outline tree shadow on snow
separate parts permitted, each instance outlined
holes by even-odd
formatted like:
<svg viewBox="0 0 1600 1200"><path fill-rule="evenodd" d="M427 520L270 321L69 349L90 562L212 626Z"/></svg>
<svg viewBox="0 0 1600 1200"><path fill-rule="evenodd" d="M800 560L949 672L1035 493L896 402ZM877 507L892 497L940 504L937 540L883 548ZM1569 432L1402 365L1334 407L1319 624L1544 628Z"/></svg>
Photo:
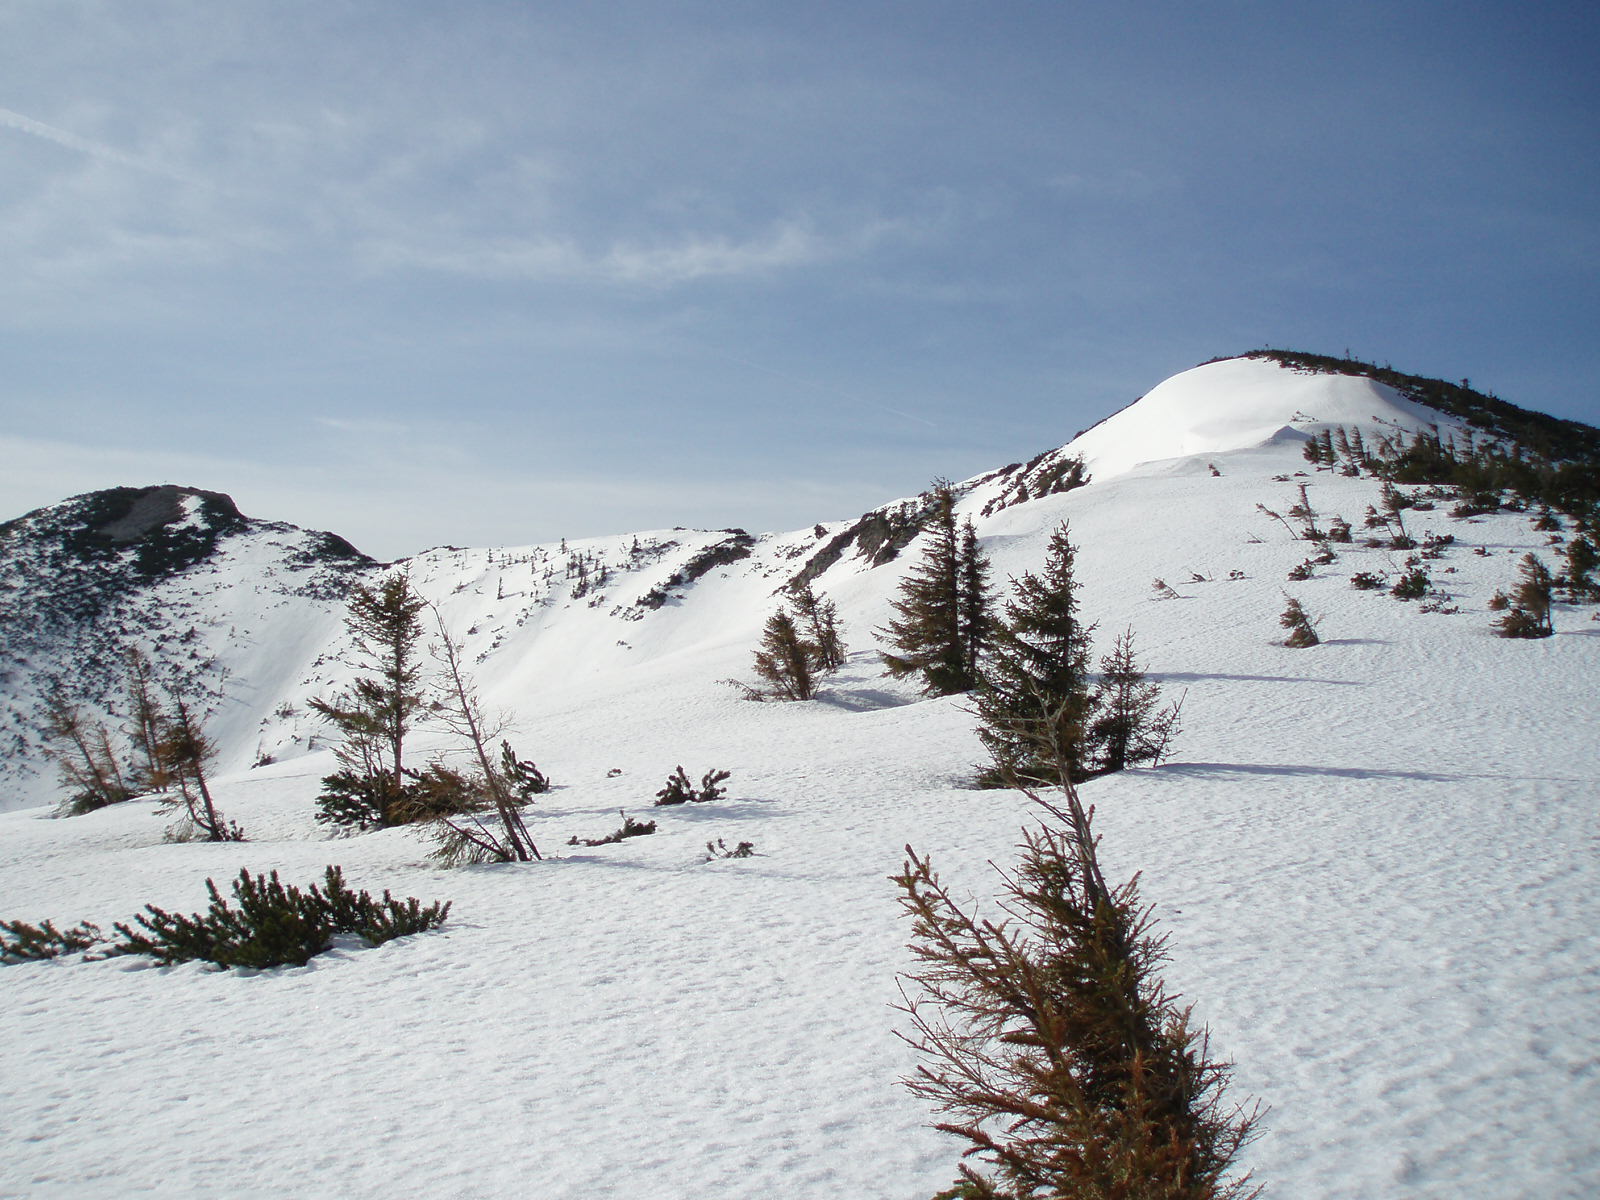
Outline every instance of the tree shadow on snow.
<svg viewBox="0 0 1600 1200"><path fill-rule="evenodd" d="M1161 683L1190 682L1201 680L1220 680L1250 682L1294 683L1311 683L1350 686L1370 686L1369 682L1308 677L1185 672L1150 672L1148 678Z"/></svg>
<svg viewBox="0 0 1600 1200"><path fill-rule="evenodd" d="M1203 762L1169 763L1156 767L1153 773L1160 775L1174 774L1207 777L1234 775L1258 775L1304 777L1327 777L1353 779L1399 779L1436 782L1457 782L1467 777L1462 775L1432 772L1360 767L1342 767L1302 764L1250 764Z"/></svg>
<svg viewBox="0 0 1600 1200"><path fill-rule="evenodd" d="M848 690L828 689L815 696L815 702L850 711L871 711L908 705L915 702L905 697L881 690L866 688Z"/></svg>

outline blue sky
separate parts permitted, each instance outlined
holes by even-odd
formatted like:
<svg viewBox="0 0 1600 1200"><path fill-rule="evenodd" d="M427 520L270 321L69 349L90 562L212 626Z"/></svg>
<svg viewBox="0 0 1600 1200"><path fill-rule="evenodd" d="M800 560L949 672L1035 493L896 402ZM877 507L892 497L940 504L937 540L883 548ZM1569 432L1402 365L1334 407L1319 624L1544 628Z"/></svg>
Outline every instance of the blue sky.
<svg viewBox="0 0 1600 1200"><path fill-rule="evenodd" d="M677 525L779 529L850 516L944 476L962 478L1058 444L1183 368L1267 344L1359 356L1475 383L1523 405L1600 424L1599 16L1594 5L1179 3L586 3L12 0L0 15L0 518L95 487L177 481L231 492L246 513L339 531L384 558L439 544L515 543Z"/></svg>

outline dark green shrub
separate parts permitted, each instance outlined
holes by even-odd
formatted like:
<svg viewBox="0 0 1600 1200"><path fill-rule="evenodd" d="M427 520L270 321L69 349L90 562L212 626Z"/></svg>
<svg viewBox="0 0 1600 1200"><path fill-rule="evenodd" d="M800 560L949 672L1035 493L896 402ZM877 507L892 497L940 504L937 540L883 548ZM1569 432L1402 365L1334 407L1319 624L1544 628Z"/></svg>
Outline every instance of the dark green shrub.
<svg viewBox="0 0 1600 1200"><path fill-rule="evenodd" d="M680 764L661 790L656 793L655 806L668 806L692 802L704 803L722 799L727 791L719 785L731 776L731 771L714 769L705 774L697 790L690 781Z"/></svg>
<svg viewBox="0 0 1600 1200"><path fill-rule="evenodd" d="M264 968L302 964L329 948L335 934L358 934L371 945L439 927L447 917L451 904L435 902L425 908L414 898L396 902L387 891L376 901L366 891L353 892L344 884L339 866L327 867L323 888L313 884L307 892L280 882L276 870L263 878L243 869L232 887L237 909L222 898L213 879L205 882L212 901L207 911L184 917L150 905L135 920L141 931L119 922L114 927L124 940L112 947L115 952L145 954L165 965L202 959L224 967Z"/></svg>
<svg viewBox="0 0 1600 1200"><path fill-rule="evenodd" d="M33 926L21 921L0 921L0 962L36 961L55 958L61 955L86 950L103 941L100 929L91 923L83 923L65 931L59 930L47 919L41 926Z"/></svg>
<svg viewBox="0 0 1600 1200"><path fill-rule="evenodd" d="M343 769L322 779L322 792L317 797L316 821L350 832L358 832L386 825L385 815L392 803L394 790L391 777L382 773L362 774L350 769Z"/></svg>
<svg viewBox="0 0 1600 1200"><path fill-rule="evenodd" d="M1357 572L1351 576L1350 582L1352 587L1358 590L1377 590L1382 588L1385 582L1382 576L1369 572Z"/></svg>
<svg viewBox="0 0 1600 1200"><path fill-rule="evenodd" d="M533 796L549 792L552 787L551 780L530 760L519 760L508 741L503 740L501 744L501 771L512 792L524 803L530 802Z"/></svg>
<svg viewBox="0 0 1600 1200"><path fill-rule="evenodd" d="M413 824L471 812L483 811L493 806L493 801L481 777L475 773L459 771L436 761L430 763L419 773L407 771L408 781L392 810L391 824Z"/></svg>
<svg viewBox="0 0 1600 1200"><path fill-rule="evenodd" d="M1513 607L1493 623L1496 635L1506 638L1531 639L1551 636L1551 630L1535 615L1523 609Z"/></svg>
<svg viewBox="0 0 1600 1200"><path fill-rule="evenodd" d="M346 768L324 778L315 820L352 832L423 822L488 808L493 804L480 778L433 761L420 772L404 768L404 782L397 790L386 772L364 773Z"/></svg>
<svg viewBox="0 0 1600 1200"><path fill-rule="evenodd" d="M669 777L663 788L656 793L655 806L668 806L686 803L695 798L692 784L681 765L679 765L673 775Z"/></svg>
<svg viewBox="0 0 1600 1200"><path fill-rule="evenodd" d="M1426 571L1419 567L1409 570L1401 575L1390 590L1391 596L1403 601L1421 599L1427 596L1431 587L1431 581Z"/></svg>

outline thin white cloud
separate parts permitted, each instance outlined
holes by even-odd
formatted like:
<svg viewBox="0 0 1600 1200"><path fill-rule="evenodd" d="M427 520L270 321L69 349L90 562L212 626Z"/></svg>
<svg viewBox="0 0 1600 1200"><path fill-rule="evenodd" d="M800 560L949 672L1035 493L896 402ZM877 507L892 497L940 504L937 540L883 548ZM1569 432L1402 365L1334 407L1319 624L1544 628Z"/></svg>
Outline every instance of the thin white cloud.
<svg viewBox="0 0 1600 1200"><path fill-rule="evenodd" d="M651 244L616 242L599 254L585 251L576 241L557 238L494 240L435 248L395 239L368 242L364 248L367 258L378 267L427 270L487 278L540 279L584 279L601 282L669 286L706 278L755 276L815 264L866 251L886 237L906 229L906 223L882 219L839 233L820 233L809 220L793 219L781 222L762 235L745 239L697 234Z"/></svg>
<svg viewBox="0 0 1600 1200"><path fill-rule="evenodd" d="M198 185L203 182L163 165L126 153L104 143L88 139L5 108L0 108L0 125L20 131L104 161L111 162L143 172Z"/></svg>

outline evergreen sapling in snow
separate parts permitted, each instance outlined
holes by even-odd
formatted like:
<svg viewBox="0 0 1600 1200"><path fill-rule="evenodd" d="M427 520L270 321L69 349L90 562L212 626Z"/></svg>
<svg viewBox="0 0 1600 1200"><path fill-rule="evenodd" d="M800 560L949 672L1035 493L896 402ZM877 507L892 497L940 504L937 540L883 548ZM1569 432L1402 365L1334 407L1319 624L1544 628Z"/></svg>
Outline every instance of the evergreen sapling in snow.
<svg viewBox="0 0 1600 1200"><path fill-rule="evenodd" d="M343 769L324 780L324 793L319 799L318 820L357 828L380 827L398 823L405 796L404 744L424 704L420 655L424 600L415 593L404 573L395 573L373 587L357 584L352 593L346 620L357 667L365 671L352 686L331 699L314 698L309 705L340 733L341 741L335 752Z"/></svg>
<svg viewBox="0 0 1600 1200"><path fill-rule="evenodd" d="M1535 554L1528 552L1519 563L1519 578L1509 596L1509 608L1494 624L1497 635L1509 638L1541 638L1553 635L1552 609L1554 580L1549 570Z"/></svg>
<svg viewBox="0 0 1600 1200"><path fill-rule="evenodd" d="M754 656L753 670L767 685L763 690L751 689L758 697L797 701L811 700L814 696L816 684L815 671L820 664L814 646L803 639L789 614L781 609L769 617L764 627L761 642Z"/></svg>
<svg viewBox="0 0 1600 1200"><path fill-rule="evenodd" d="M839 670L846 662L846 650L836 604L831 598L817 596L808 580L791 589L790 599L794 612L795 623L812 649L818 672L824 674Z"/></svg>
<svg viewBox="0 0 1600 1200"><path fill-rule="evenodd" d="M1088 812L1065 779L1059 806L1029 791L1048 821L1024 832L1018 867L1003 876L1005 921L982 920L961 909L925 859L909 848L898 882L903 909L913 920L911 950L919 965L901 985L912 1032L904 1036L923 1060L906 1085L943 1114L935 1127L968 1143L965 1156L989 1167L985 1175L964 1162L951 1200L1242 1200L1260 1193L1232 1168L1239 1151L1253 1138L1260 1111L1225 1103L1229 1065L1210 1057L1207 1038L1157 976L1167 951L1133 879L1113 889L1102 875Z"/></svg>
<svg viewBox="0 0 1600 1200"><path fill-rule="evenodd" d="M1288 632L1282 644L1292 648L1308 648L1319 644L1320 639L1315 629L1315 622L1296 598L1288 597L1286 607L1279 619L1279 625Z"/></svg>
<svg viewBox="0 0 1600 1200"><path fill-rule="evenodd" d="M1117 636L1112 651L1100 660L1100 679L1093 698L1088 740L1093 756L1095 774L1116 772L1141 763L1160 763L1178 730L1182 699L1162 708L1159 687L1148 680L1135 655L1132 629Z"/></svg>
<svg viewBox="0 0 1600 1200"><path fill-rule="evenodd" d="M1042 571L1012 579L1012 595L1004 604L992 637L992 650L972 702L980 723L978 733L993 762L979 773L979 783L985 786L1011 786L1006 781L1016 779L1028 784L1053 780L1061 762L1074 781L1088 777L1084 747L1092 704L1089 677L1092 629L1079 617L1074 547L1064 523L1051 534Z"/></svg>

